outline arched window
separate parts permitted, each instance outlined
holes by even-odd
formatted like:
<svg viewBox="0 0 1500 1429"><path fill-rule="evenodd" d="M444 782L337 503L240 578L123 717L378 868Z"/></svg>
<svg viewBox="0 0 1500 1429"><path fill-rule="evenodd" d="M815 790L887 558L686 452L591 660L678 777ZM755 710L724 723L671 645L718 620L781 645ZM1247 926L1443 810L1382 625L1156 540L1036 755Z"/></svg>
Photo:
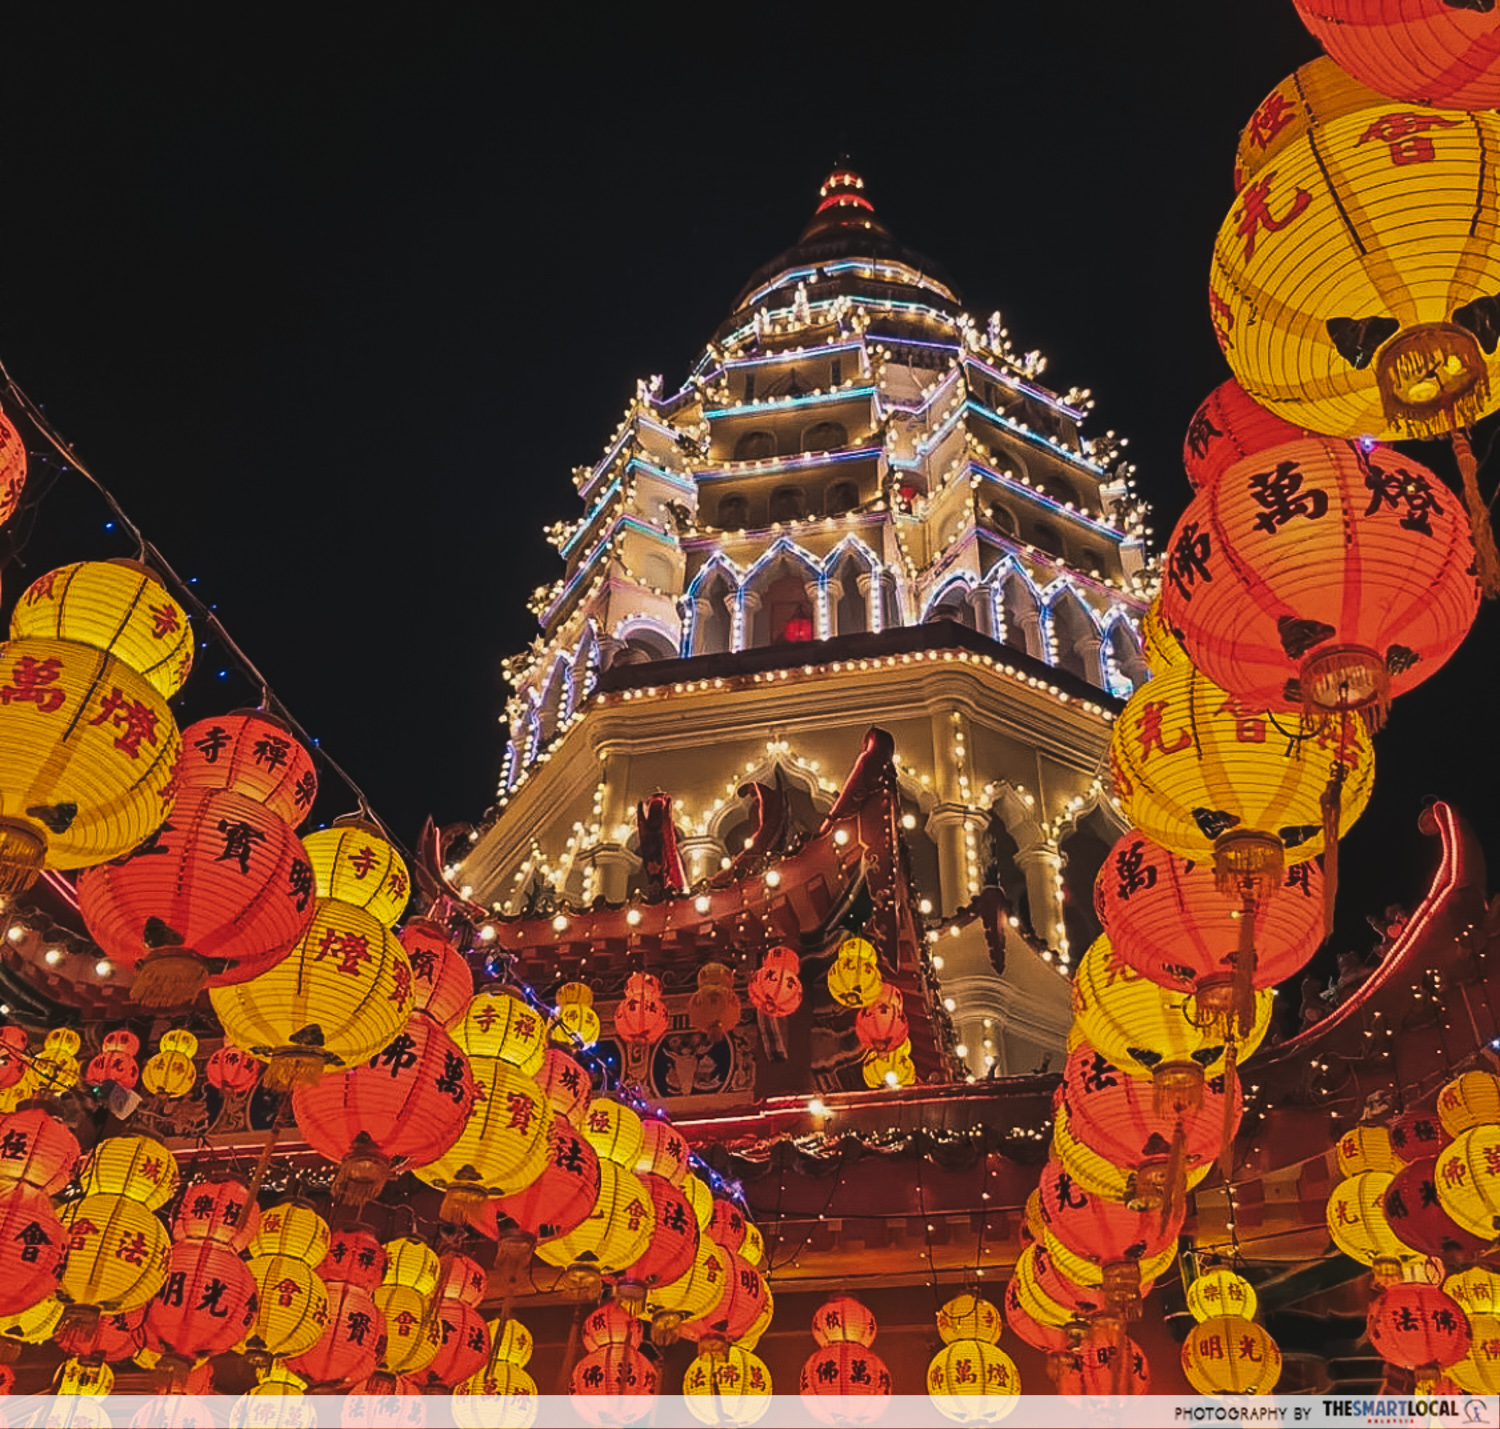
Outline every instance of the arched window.
<svg viewBox="0 0 1500 1429"><path fill-rule="evenodd" d="M803 489L797 486L784 486L776 489L772 492L770 500L770 521L775 522L783 522L799 520L806 516L806 498Z"/></svg>
<svg viewBox="0 0 1500 1429"><path fill-rule="evenodd" d="M927 612L924 623L942 620L952 620L971 629L978 628L970 596L970 589L961 583L955 583L949 587Z"/></svg>
<svg viewBox="0 0 1500 1429"><path fill-rule="evenodd" d="M1004 621L1005 643L1036 658L1043 658L1040 625L1040 606L1035 594L1026 581L1012 570L1004 579L1001 589L1001 608Z"/></svg>
<svg viewBox="0 0 1500 1429"><path fill-rule="evenodd" d="M810 426L803 435L802 446L803 450L811 452L836 450L847 445L848 439L847 429L841 424L831 421L823 421Z"/></svg>
<svg viewBox="0 0 1500 1429"><path fill-rule="evenodd" d="M989 507L989 517L993 527L998 533L1015 538L1018 533L1018 523L1014 514L1008 507L996 501Z"/></svg>
<svg viewBox="0 0 1500 1429"><path fill-rule="evenodd" d="M1151 677L1137 640L1125 621L1118 620L1110 628L1107 639L1108 654L1112 657L1114 669L1123 680L1128 682L1129 690L1134 690ZM1124 695L1130 691L1116 689L1114 693Z"/></svg>
<svg viewBox="0 0 1500 1429"><path fill-rule="evenodd" d="M776 443L774 435L770 431L759 430L746 433L736 441L732 458L737 461L745 461L766 459L776 455Z"/></svg>
<svg viewBox="0 0 1500 1429"><path fill-rule="evenodd" d="M727 495L720 498L717 508L717 523L720 528L726 530L743 530L749 525L749 507L747 498L742 495Z"/></svg>
<svg viewBox="0 0 1500 1429"><path fill-rule="evenodd" d="M1101 639L1096 623L1080 599L1069 589L1064 591L1052 602L1051 621L1056 665L1095 685L1102 685L1101 652Z"/></svg>
<svg viewBox="0 0 1500 1429"><path fill-rule="evenodd" d="M757 569L748 584L744 596L745 625L743 648L758 648L774 644L797 643L814 639L818 636L818 620L815 603L818 597L818 576L815 569L789 552L783 552Z"/></svg>
<svg viewBox="0 0 1500 1429"><path fill-rule="evenodd" d="M711 574L699 584L692 597L694 608L692 655L727 653L732 648L733 614L736 598L735 587L722 567L715 567Z"/></svg>
<svg viewBox="0 0 1500 1429"><path fill-rule="evenodd" d="M869 593L871 582L871 572L865 559L853 550L847 550L835 567L829 589L831 603L832 633L837 636L864 633L870 629L869 608ZM835 586L838 592L836 602L832 600Z"/></svg>
<svg viewBox="0 0 1500 1429"><path fill-rule="evenodd" d="M827 491L825 501L825 514L835 515L854 510L860 503L860 495L858 486L854 481L842 480L831 484Z"/></svg>
<svg viewBox="0 0 1500 1429"><path fill-rule="evenodd" d="M616 656L616 664L636 664L676 658L678 652L669 639L663 634L648 627L638 627L625 638L623 650Z"/></svg>
<svg viewBox="0 0 1500 1429"><path fill-rule="evenodd" d="M1032 527L1031 544L1050 555L1062 557L1066 554L1061 532L1052 524L1045 522L1038 522Z"/></svg>

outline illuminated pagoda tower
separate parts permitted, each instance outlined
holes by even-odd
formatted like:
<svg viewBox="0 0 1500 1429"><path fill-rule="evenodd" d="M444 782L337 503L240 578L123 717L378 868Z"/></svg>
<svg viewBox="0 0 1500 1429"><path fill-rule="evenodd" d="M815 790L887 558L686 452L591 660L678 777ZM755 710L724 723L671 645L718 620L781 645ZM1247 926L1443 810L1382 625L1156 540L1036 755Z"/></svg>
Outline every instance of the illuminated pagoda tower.
<svg viewBox="0 0 1500 1429"><path fill-rule="evenodd" d="M712 887L757 877L819 832L872 727L891 736L902 897L929 953L924 973L948 1075L1022 1073L1059 1058L1069 1019L1066 972L1092 933L1092 875L1118 828L1100 784L1111 717L1145 672L1137 632L1146 592L1143 510L1114 436L1082 437L1087 391L1057 396L1038 381L1045 359L1013 352L998 313L976 321L931 262L900 244L878 218L860 176L845 166L830 174L799 243L755 273L679 389L644 380L599 461L573 472L584 514L549 530L565 569L532 599L541 635L513 661L499 804L450 870L470 898L509 921L550 920L582 977L655 967L644 912L666 897L696 898L705 930L686 962L738 952L746 973L769 941L789 942L805 956L830 949L861 920L859 868L841 908L772 917L773 894L724 922ZM636 911L611 959L597 919L627 901ZM665 792L680 873L649 828L667 806L636 807Z"/></svg>

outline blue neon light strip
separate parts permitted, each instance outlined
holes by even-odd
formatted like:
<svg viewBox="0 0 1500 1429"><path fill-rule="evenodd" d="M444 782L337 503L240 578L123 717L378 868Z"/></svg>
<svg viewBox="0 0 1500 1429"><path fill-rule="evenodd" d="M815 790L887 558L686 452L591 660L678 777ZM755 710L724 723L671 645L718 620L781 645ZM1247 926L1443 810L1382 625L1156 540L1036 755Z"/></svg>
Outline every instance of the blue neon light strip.
<svg viewBox="0 0 1500 1429"><path fill-rule="evenodd" d="M842 452L812 453L790 458L750 470L703 469L696 473L699 483L726 480L742 480L748 477L761 477L821 465L873 458L882 455L883 446L871 446Z"/></svg>
<svg viewBox="0 0 1500 1429"><path fill-rule="evenodd" d="M972 397L966 400L965 406L1041 449L1080 468L1094 479L1103 481L1108 475L1106 470L1042 435L1022 427L1012 419L987 407Z"/></svg>
<svg viewBox="0 0 1500 1429"><path fill-rule="evenodd" d="M1068 406L1056 395L1013 374L1005 372L975 356L969 355L962 360L967 364L975 367L1002 384L1041 402L1080 423L1087 419L1087 413Z"/></svg>
<svg viewBox="0 0 1500 1429"><path fill-rule="evenodd" d="M967 472L975 472L1001 485L1006 491L1016 493L1064 518L1081 524L1102 536L1120 543L1125 542L1126 534L1114 527L1104 524L1087 513L1069 509L1036 489L1006 476L976 460L971 459L964 465Z"/></svg>
<svg viewBox="0 0 1500 1429"><path fill-rule="evenodd" d="M720 371L738 370L767 365L813 360L823 356L859 351L862 345L858 340L850 340L842 343L812 346L756 358L730 358L725 361Z"/></svg>
<svg viewBox="0 0 1500 1429"><path fill-rule="evenodd" d="M622 490L622 476L617 476L600 496L576 531L560 549L560 553L565 559L590 530L612 498Z"/></svg>
<svg viewBox="0 0 1500 1429"><path fill-rule="evenodd" d="M764 402L705 411L705 418L710 421L725 417L761 413L769 415L799 407L866 398L876 391L875 386L871 384L839 389L832 392L785 398L769 397Z"/></svg>
<svg viewBox="0 0 1500 1429"><path fill-rule="evenodd" d="M678 549L677 544L672 537L630 515L622 515L614 521L606 532L584 558L577 569L552 604L540 617L540 624L545 627L568 600L602 553L611 547L614 536L623 529L633 530L673 549Z"/></svg>

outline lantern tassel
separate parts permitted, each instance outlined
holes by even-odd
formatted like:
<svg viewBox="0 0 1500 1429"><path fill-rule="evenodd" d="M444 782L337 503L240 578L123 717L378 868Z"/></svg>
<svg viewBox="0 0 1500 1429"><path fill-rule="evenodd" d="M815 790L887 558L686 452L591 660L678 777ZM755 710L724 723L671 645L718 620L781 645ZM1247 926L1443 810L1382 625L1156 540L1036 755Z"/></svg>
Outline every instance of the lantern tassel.
<svg viewBox="0 0 1500 1429"><path fill-rule="evenodd" d="M381 1192L390 1177L390 1160L380 1152L366 1132L361 1131L356 1134L350 1150L341 1161L332 1185L333 1198L340 1204L355 1210L359 1209Z"/></svg>
<svg viewBox="0 0 1500 1429"><path fill-rule="evenodd" d="M1338 883L1338 847L1342 797L1343 767L1340 762L1321 797L1324 845L1323 871L1324 875L1323 894L1324 936L1325 940L1332 935Z"/></svg>
<svg viewBox="0 0 1500 1429"><path fill-rule="evenodd" d="M1224 1061L1224 1100L1218 1161L1221 1177L1227 1186L1232 1183L1233 1159L1233 1139L1237 1128L1234 1116L1234 1108L1238 1098L1237 1043L1232 1036L1225 1046Z"/></svg>
<svg viewBox="0 0 1500 1429"><path fill-rule="evenodd" d="M295 1048L279 1048L272 1056L263 1075L262 1084L267 1090L288 1093L299 1087L316 1085L324 1072L325 1060L323 1053Z"/></svg>
<svg viewBox="0 0 1500 1429"><path fill-rule="evenodd" d="M460 1183L448 1185L440 1209L440 1219L455 1225L467 1225L479 1228L483 1211L489 1195L482 1187Z"/></svg>
<svg viewBox="0 0 1500 1429"><path fill-rule="evenodd" d="M1159 1230L1163 1233L1182 1209L1185 1201L1186 1191L1186 1133L1185 1118L1179 1114L1176 1124L1165 1168L1163 1193L1159 1215Z"/></svg>
<svg viewBox="0 0 1500 1429"><path fill-rule="evenodd" d="M131 999L143 1007L160 1008L178 1006L194 1001L207 983L208 967L197 954L189 950L175 948L155 952L149 955L138 965L135 979L130 988Z"/></svg>
<svg viewBox="0 0 1500 1429"><path fill-rule="evenodd" d="M1478 483L1478 467L1467 432L1455 430L1449 435L1462 479L1464 498L1469 517L1471 536L1475 550L1477 578L1484 596L1492 600L1500 596L1500 554L1497 549L1487 506L1482 497Z"/></svg>

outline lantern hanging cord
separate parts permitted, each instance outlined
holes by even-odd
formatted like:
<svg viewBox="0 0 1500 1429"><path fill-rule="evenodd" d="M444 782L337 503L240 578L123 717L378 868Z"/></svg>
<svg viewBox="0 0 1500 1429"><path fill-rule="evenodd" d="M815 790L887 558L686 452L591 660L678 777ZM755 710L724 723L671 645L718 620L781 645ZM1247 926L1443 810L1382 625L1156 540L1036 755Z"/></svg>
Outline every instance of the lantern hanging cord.
<svg viewBox="0 0 1500 1429"><path fill-rule="evenodd" d="M222 646L261 692L262 707L272 710L292 731L355 796L361 811L368 814L409 863L413 862L411 852L387 830L383 822L374 815L365 792L337 761L327 754L273 692L265 675L228 633L214 611L175 570L155 545L148 541L103 482L80 460L75 451L18 384L0 359L0 374L5 390L64 461L96 489L120 525L136 543L139 559L167 578L205 630Z"/></svg>

